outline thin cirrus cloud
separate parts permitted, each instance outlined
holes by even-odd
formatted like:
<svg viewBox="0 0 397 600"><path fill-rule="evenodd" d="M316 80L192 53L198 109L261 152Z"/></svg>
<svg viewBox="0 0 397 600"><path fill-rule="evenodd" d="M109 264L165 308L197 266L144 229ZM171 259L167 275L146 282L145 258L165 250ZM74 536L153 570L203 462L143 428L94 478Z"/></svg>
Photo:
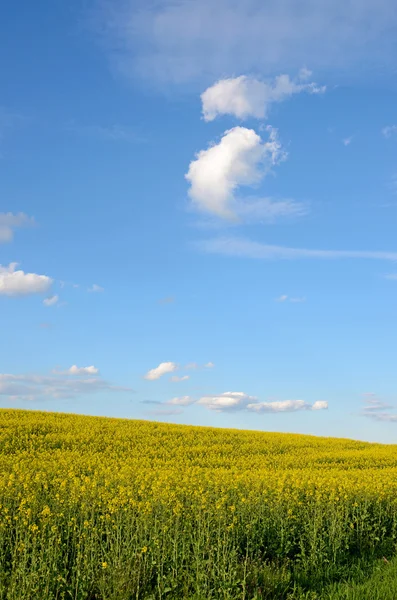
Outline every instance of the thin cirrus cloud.
<svg viewBox="0 0 397 600"><path fill-rule="evenodd" d="M312 73L306 69L302 69L299 74L297 80L293 80L286 74L279 75L272 81L266 82L247 75L220 80L204 91L201 95L203 117L206 122L211 121L222 115L231 115L242 120L252 117L263 119L267 118L270 107L274 103L279 103L296 94L303 92L317 94L325 92L325 86L319 86L313 82L309 83L305 81Z"/></svg>
<svg viewBox="0 0 397 600"><path fill-rule="evenodd" d="M0 295L11 296L25 296L35 294L42 294L48 292L53 282L51 278L45 275L41 275L33 273L26 273L21 270L17 270L18 263L11 263L5 267L0 264Z"/></svg>
<svg viewBox="0 0 397 600"><path fill-rule="evenodd" d="M57 304L59 300L59 296L57 295L53 295L43 300L43 304L48 307L53 306Z"/></svg>
<svg viewBox="0 0 397 600"><path fill-rule="evenodd" d="M201 251L210 254L217 254L227 256L235 256L247 258L267 260L321 259L369 259L391 261L397 261L397 252L374 251L334 250L324 250L299 248L271 245L266 244L239 237L220 237L193 243L195 247Z"/></svg>
<svg viewBox="0 0 397 600"><path fill-rule="evenodd" d="M215 367L214 363L210 361L202 365L201 365L196 362L191 362L187 364L183 367L186 370L195 370L199 369L204 368L210 369Z"/></svg>
<svg viewBox="0 0 397 600"><path fill-rule="evenodd" d="M275 299L277 301L275 302L283 303L287 302L296 303L301 303L306 301L306 298L304 297L289 297L288 295L284 294Z"/></svg>
<svg viewBox="0 0 397 600"><path fill-rule="evenodd" d="M175 362L163 362L156 367L150 370L145 374L144 378L151 381L156 380L166 374L174 371L178 368Z"/></svg>
<svg viewBox="0 0 397 600"><path fill-rule="evenodd" d="M190 375L178 376L174 375L176 376L172 376L171 379L172 382L181 382L186 381L190 379Z"/></svg>
<svg viewBox="0 0 397 600"><path fill-rule="evenodd" d="M200 405L210 410L221 412L240 411L242 410L254 412L279 413L302 411L315 411L328 409L328 403L325 401L317 401L312 404L302 400L291 400L267 402L259 402L255 396L251 396L243 392L233 392L229 391L216 395L206 395L198 399L188 396L176 397L165 403L176 406L188 406L194 404Z"/></svg>
<svg viewBox="0 0 397 600"><path fill-rule="evenodd" d="M288 157L279 140L277 130L269 125L266 129L268 137L265 141L253 130L238 126L225 132L218 144L210 144L206 150L201 150L190 164L185 177L190 185L188 192L193 207L202 212L235 222L263 219L273 220L278 217L301 214L306 211L304 206L291 200L277 201L267 198L263 199L237 198L237 190L243 186L258 186L274 167Z"/></svg>
<svg viewBox="0 0 397 600"><path fill-rule="evenodd" d="M113 385L101 378L93 376L76 378L70 377L69 374L56 373L51 376L30 374L0 374L0 397L4 396L10 401L37 401L67 399L76 399L83 395L104 392L118 393L119 392L134 392L131 388Z"/></svg>
<svg viewBox="0 0 397 600"><path fill-rule="evenodd" d="M94 284L88 288L88 292L93 293L100 293L104 291L104 288L96 284Z"/></svg>
<svg viewBox="0 0 397 600"><path fill-rule="evenodd" d="M34 218L29 216L22 212L15 214L10 212L6 213L0 213L0 243L5 243L13 241L14 233L15 229L25 227L34 226L35 222Z"/></svg>
<svg viewBox="0 0 397 600"><path fill-rule="evenodd" d="M222 77L226 73L259 72L272 73L300 68L303 63L328 70L337 69L347 72L369 60L373 64L394 67L392 59L397 25L397 14L392 0L301 0L298 9L295 0L276 1L246 0L235 1L225 0L167 0L147 2L132 0L104 0L92 20L100 36L106 36L106 47L111 54L111 62L125 77L140 76L152 83L183 84Z"/></svg>
<svg viewBox="0 0 397 600"><path fill-rule="evenodd" d="M383 137L390 138L392 135L397 134L397 125L388 125L390 126L385 126L382 130Z"/></svg>
<svg viewBox="0 0 397 600"><path fill-rule="evenodd" d="M371 419L376 421L387 422L397 422L397 415L389 411L391 410L395 410L396 406L391 405L384 402L380 400L376 394L372 393L364 394L363 405L360 415Z"/></svg>

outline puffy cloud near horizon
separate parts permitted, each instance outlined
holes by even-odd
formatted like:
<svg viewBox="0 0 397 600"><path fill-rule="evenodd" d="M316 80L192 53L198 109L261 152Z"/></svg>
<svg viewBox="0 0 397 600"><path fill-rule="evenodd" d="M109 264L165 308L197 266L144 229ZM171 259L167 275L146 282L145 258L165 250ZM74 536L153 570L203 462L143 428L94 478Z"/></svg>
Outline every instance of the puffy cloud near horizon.
<svg viewBox="0 0 397 600"><path fill-rule="evenodd" d="M166 402L168 404L183 406L188 406L194 404L200 405L210 410L221 412L239 411L243 410L252 412L277 413L301 411L316 411L328 409L328 402L324 401L317 401L312 404L302 400L291 400L267 402L259 402L255 396L251 396L243 392L234 392L230 391L215 395L206 395L196 399L191 396L176 397Z"/></svg>
<svg viewBox="0 0 397 600"><path fill-rule="evenodd" d="M266 128L269 137L265 142L254 130L238 126L226 131L217 144L212 144L205 150L198 152L195 159L190 163L188 171L184 178L191 184L188 192L194 206L201 211L209 213L225 219L237 221L244 215L244 211L250 210L250 203L236 199L236 192L240 186L257 186L271 170L275 166L284 160L287 156L278 138L277 130L270 126Z"/></svg>
<svg viewBox="0 0 397 600"><path fill-rule="evenodd" d="M144 378L148 380L157 380L162 376L168 373L174 372L177 368L176 363L172 362L163 362L158 365L158 367L152 369L147 372Z"/></svg>
<svg viewBox="0 0 397 600"><path fill-rule="evenodd" d="M325 86L320 87L314 83L308 83L303 81L312 74L307 70L302 70L295 82L286 74L278 75L273 81L267 82L259 80L251 76L243 75L238 77L219 80L201 94L203 118L208 122L221 115L232 115L242 120L252 117L259 119L266 119L272 103L281 102L291 96L303 92L317 94L325 91Z"/></svg>
<svg viewBox="0 0 397 600"><path fill-rule="evenodd" d="M282 412L293 412L303 410L324 410L328 409L328 402L324 401L317 401L311 404L303 400L284 400L286 401L263 402L252 403L247 405L247 409L257 412L269 412L273 413Z"/></svg>
<svg viewBox="0 0 397 600"><path fill-rule="evenodd" d="M26 273L21 270L15 270L19 263L10 263L8 267L0 266L0 295L11 296L25 296L33 294L42 294L48 292L53 282L51 278L45 275L40 275L33 273Z"/></svg>
<svg viewBox="0 0 397 600"><path fill-rule="evenodd" d="M196 402L195 401L191 396L185 395L186 396L179 397L175 397L165 403L165 404L169 404L179 406L187 406L192 404Z"/></svg>
<svg viewBox="0 0 397 600"><path fill-rule="evenodd" d="M29 216L22 212L15 214L9 212L7 213L0 213L0 243L4 243L11 242L14 236L14 232L15 228L32 226L36 223L35 222L34 218Z"/></svg>

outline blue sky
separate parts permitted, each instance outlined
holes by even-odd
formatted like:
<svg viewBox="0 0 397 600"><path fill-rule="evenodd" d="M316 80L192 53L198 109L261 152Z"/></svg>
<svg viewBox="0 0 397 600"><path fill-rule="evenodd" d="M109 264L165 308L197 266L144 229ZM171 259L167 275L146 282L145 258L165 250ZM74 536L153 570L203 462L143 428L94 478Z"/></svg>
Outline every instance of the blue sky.
<svg viewBox="0 0 397 600"><path fill-rule="evenodd" d="M396 49L397 17L391 0L283 2L184 0L91 2L47 0L35 5L26 1L6 7L0 25L3 52L0 57L0 406L150 419L180 423L308 433L387 442L397 442L397 404L395 354L397 327L397 251L396 236L397 178Z"/></svg>

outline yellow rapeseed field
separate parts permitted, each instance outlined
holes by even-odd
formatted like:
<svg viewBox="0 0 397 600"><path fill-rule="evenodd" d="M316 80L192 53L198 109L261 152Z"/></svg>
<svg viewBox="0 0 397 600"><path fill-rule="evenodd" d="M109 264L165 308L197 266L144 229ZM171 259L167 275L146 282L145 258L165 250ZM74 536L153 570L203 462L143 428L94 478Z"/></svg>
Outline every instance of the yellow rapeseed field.
<svg viewBox="0 0 397 600"><path fill-rule="evenodd" d="M37 412L2 410L0 414L0 600L38 599L113 600L176 598L271 598L271 588L290 590L294 578L315 578L321 572L333 573L360 558L393 554L397 540L397 446L297 435L183 426L160 423Z"/></svg>

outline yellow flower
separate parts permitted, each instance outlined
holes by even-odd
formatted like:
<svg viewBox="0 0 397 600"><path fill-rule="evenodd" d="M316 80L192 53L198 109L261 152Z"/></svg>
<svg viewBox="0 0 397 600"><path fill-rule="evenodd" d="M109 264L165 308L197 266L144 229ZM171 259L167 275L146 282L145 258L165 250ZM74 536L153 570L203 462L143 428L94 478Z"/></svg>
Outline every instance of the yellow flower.
<svg viewBox="0 0 397 600"><path fill-rule="evenodd" d="M144 546L141 551L142 553L146 553L148 549L147 546Z"/></svg>
<svg viewBox="0 0 397 600"><path fill-rule="evenodd" d="M102 562L102 568L105 569L108 567L108 563L106 562Z"/></svg>

